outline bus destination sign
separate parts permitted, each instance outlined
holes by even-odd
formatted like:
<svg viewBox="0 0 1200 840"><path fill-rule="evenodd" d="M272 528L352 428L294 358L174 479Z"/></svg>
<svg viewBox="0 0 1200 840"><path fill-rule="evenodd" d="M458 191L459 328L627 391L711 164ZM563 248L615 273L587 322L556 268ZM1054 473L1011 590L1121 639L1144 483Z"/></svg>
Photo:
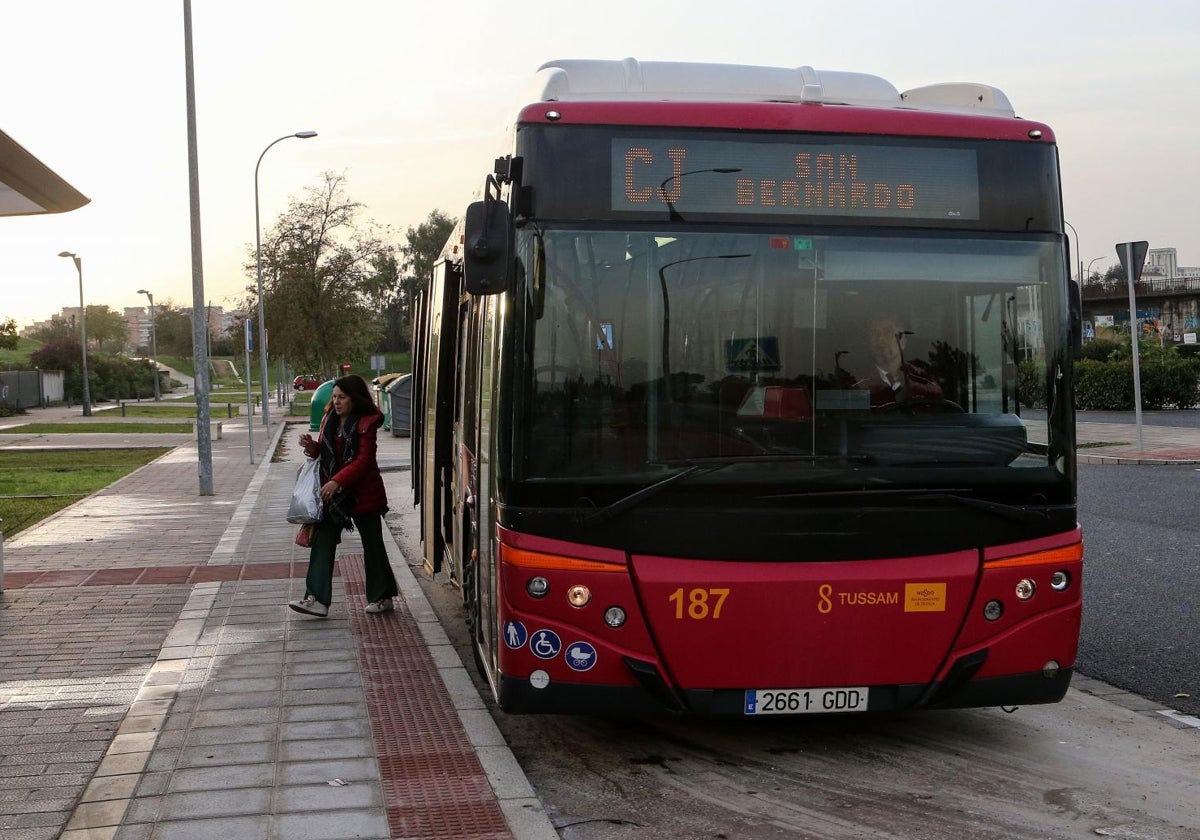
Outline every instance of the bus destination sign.
<svg viewBox="0 0 1200 840"><path fill-rule="evenodd" d="M622 212L666 211L679 218L692 214L734 214L871 217L922 220L978 220L980 211L977 153L969 149L840 143L772 143L725 140L619 138L612 140L611 210Z"/></svg>

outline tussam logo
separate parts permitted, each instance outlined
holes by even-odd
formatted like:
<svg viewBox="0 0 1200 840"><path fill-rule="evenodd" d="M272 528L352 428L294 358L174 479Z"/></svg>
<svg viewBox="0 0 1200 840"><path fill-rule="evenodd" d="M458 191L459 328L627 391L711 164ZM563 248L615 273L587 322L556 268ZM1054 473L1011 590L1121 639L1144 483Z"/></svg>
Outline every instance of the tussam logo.
<svg viewBox="0 0 1200 840"><path fill-rule="evenodd" d="M855 590L836 592L831 584L822 584L818 589L817 610L822 614L830 614L835 607L889 607L901 605L901 593L897 591L879 590ZM903 595L903 607L905 612L940 612L945 610L946 600L946 584L942 582L905 583Z"/></svg>
<svg viewBox="0 0 1200 840"><path fill-rule="evenodd" d="M881 590L859 590L840 592L835 593L832 585L824 584L818 588L819 597L818 609L821 614L829 614L835 605L842 607L875 606L892 606L900 604L900 596L898 592Z"/></svg>

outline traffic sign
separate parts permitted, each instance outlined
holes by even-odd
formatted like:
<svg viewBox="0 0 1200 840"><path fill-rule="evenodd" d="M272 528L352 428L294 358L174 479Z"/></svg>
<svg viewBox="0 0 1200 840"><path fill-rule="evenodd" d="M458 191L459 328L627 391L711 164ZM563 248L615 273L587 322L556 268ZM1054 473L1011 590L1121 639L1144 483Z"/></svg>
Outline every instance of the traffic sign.
<svg viewBox="0 0 1200 840"><path fill-rule="evenodd" d="M1148 248L1148 241L1134 241L1136 242L1118 243L1116 249L1121 263L1127 274L1131 276L1132 282L1137 283L1140 279Z"/></svg>
<svg viewBox="0 0 1200 840"><path fill-rule="evenodd" d="M1137 329L1136 284L1140 279L1148 247L1147 241L1137 241L1116 244L1116 249L1122 265L1126 271L1129 302L1131 343L1135 412L1135 419L1138 435L1138 448L1140 452L1145 450L1142 417L1142 401L1139 350L1140 342Z"/></svg>

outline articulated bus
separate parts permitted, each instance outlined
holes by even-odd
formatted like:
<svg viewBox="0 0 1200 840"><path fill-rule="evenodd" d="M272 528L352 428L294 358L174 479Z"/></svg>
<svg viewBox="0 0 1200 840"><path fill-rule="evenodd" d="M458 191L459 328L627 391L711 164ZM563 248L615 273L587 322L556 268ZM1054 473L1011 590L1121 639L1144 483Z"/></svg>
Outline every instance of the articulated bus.
<svg viewBox="0 0 1200 840"><path fill-rule="evenodd" d="M513 713L669 710L703 717L1056 703L1067 691L1076 659L1081 613L1082 536L1077 524L1072 371L1081 318L1063 224L1057 150L1050 127L1017 117L1001 90L956 82L900 92L882 78L859 73L628 60L557 60L538 69L534 91L516 111L503 154L480 172L482 188L444 249L417 304L413 391L413 482L426 566L459 584L478 662L501 708Z"/></svg>

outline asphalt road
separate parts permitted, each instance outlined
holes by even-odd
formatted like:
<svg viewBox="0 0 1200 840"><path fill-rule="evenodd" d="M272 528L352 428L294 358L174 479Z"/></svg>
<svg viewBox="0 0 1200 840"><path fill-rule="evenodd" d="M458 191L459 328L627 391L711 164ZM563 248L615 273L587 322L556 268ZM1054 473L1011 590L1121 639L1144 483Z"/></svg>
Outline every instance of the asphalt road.
<svg viewBox="0 0 1200 840"><path fill-rule="evenodd" d="M1078 670L1196 717L1200 715L1200 520L1195 513L1200 492L1200 469L1194 466L1079 466L1079 515L1085 538L1084 613Z"/></svg>

